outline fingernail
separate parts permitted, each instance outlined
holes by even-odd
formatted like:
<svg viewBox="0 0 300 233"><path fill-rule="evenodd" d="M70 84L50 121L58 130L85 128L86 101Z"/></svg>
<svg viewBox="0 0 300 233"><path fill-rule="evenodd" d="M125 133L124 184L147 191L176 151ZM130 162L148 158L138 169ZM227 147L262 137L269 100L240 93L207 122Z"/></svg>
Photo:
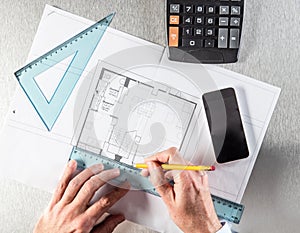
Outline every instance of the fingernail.
<svg viewBox="0 0 300 233"><path fill-rule="evenodd" d="M69 161L67 166L70 168L74 168L77 164L78 163L74 160L71 160Z"/></svg>
<svg viewBox="0 0 300 233"><path fill-rule="evenodd" d="M199 171L199 175L201 176L205 176L207 173L204 171Z"/></svg>
<svg viewBox="0 0 300 233"><path fill-rule="evenodd" d="M145 177L149 176L149 172L148 169L142 169L140 173L140 175Z"/></svg>
<svg viewBox="0 0 300 233"><path fill-rule="evenodd" d="M111 168L111 173L115 176L119 176L120 174L120 169L116 168L112 169Z"/></svg>
<svg viewBox="0 0 300 233"><path fill-rule="evenodd" d="M97 174L102 171L103 171L104 167L103 164L98 164L94 165L88 168L89 169L95 174Z"/></svg>

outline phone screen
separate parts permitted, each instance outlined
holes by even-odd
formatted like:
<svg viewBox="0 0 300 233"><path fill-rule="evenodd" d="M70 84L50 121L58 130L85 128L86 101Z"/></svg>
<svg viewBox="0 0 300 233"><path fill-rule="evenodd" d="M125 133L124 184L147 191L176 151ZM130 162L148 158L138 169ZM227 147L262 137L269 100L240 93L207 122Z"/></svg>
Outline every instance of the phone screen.
<svg viewBox="0 0 300 233"><path fill-rule="evenodd" d="M203 96L203 100L213 145L216 157L217 163L224 163L245 158L249 156L249 152L245 135L238 105L234 89L232 88L228 88L204 94Z"/></svg>

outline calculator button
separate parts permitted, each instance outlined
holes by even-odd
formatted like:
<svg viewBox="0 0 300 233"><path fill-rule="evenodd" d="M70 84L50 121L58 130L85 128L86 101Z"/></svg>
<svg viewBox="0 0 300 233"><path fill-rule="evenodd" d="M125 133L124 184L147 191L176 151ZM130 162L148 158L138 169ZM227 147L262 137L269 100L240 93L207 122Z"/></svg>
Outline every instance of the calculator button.
<svg viewBox="0 0 300 233"><path fill-rule="evenodd" d="M169 23L171 24L175 24L178 25L179 23L179 15L172 15L171 14L170 19Z"/></svg>
<svg viewBox="0 0 300 233"><path fill-rule="evenodd" d="M206 25L214 25L215 23L215 19L213 17L209 17L207 18L206 19Z"/></svg>
<svg viewBox="0 0 300 233"><path fill-rule="evenodd" d="M244 4L245 0L208 0L200 1L192 0L178 1L168 0L166 9L167 17L165 17L165 22L168 28L167 29L168 34L167 43L170 51L169 58L176 61L181 59L177 50L184 51L196 57L200 62L207 63L219 63L236 62L237 60L238 49L240 46L240 36L242 28L244 8ZM195 62L188 59L183 59L187 62Z"/></svg>
<svg viewBox="0 0 300 233"><path fill-rule="evenodd" d="M179 37L178 39L179 33L179 27L169 27L169 46L172 47L178 47L178 43Z"/></svg>
<svg viewBox="0 0 300 233"><path fill-rule="evenodd" d="M170 13L180 13L180 4L170 4Z"/></svg>
<svg viewBox="0 0 300 233"><path fill-rule="evenodd" d="M220 15L228 15L229 13L229 6L220 6L220 7L219 11Z"/></svg>
<svg viewBox="0 0 300 233"><path fill-rule="evenodd" d="M196 6L196 13L204 13L204 7L202 6Z"/></svg>
<svg viewBox="0 0 300 233"><path fill-rule="evenodd" d="M194 6L192 5L185 5L184 8L184 12L187 13L193 13L194 11Z"/></svg>
<svg viewBox="0 0 300 233"><path fill-rule="evenodd" d="M232 48L238 48L239 46L239 29L230 29L230 40L229 47Z"/></svg>
<svg viewBox="0 0 300 233"><path fill-rule="evenodd" d="M195 24L202 24L200 25L204 24L204 17L195 17Z"/></svg>
<svg viewBox="0 0 300 233"><path fill-rule="evenodd" d="M218 48L227 48L228 38L228 29L226 28L221 28L219 29L218 38Z"/></svg>
<svg viewBox="0 0 300 233"><path fill-rule="evenodd" d="M236 27L240 26L240 18L234 17L232 17L230 21L230 26L238 26Z"/></svg>
<svg viewBox="0 0 300 233"><path fill-rule="evenodd" d="M182 39L182 45L185 47L202 47L202 43L203 43L201 39Z"/></svg>
<svg viewBox="0 0 300 233"><path fill-rule="evenodd" d="M215 40L211 39L206 39L205 41L205 45L203 45L207 48L213 48L215 45Z"/></svg>
<svg viewBox="0 0 300 233"><path fill-rule="evenodd" d="M190 27L184 27L183 30L183 35L186 36L192 36L193 34L193 29Z"/></svg>
<svg viewBox="0 0 300 233"><path fill-rule="evenodd" d="M228 26L229 22L229 18L227 17L220 17L219 20L219 26Z"/></svg>
<svg viewBox="0 0 300 233"><path fill-rule="evenodd" d="M194 28L194 35L197 36L203 36L203 29L201 28Z"/></svg>
<svg viewBox="0 0 300 233"><path fill-rule="evenodd" d="M207 6L206 9L206 13L210 14L214 14L215 12L215 6Z"/></svg>
<svg viewBox="0 0 300 233"><path fill-rule="evenodd" d="M231 15L240 15L240 7L238 6L232 6L231 9Z"/></svg>
<svg viewBox="0 0 300 233"><path fill-rule="evenodd" d="M193 17L191 16L184 16L183 19L183 24L192 24L193 22Z"/></svg>
<svg viewBox="0 0 300 233"><path fill-rule="evenodd" d="M205 35L208 36L215 36L215 29L213 28L207 28L205 32Z"/></svg>

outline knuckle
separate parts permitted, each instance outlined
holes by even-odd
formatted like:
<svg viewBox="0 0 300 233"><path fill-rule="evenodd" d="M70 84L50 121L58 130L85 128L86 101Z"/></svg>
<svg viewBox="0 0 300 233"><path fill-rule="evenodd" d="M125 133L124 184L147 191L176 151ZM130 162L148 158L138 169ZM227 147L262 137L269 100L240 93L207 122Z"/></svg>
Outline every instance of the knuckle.
<svg viewBox="0 0 300 233"><path fill-rule="evenodd" d="M172 147L168 149L167 149L166 153L170 154L169 155L169 160L174 158L177 157L178 153L178 149L176 147Z"/></svg>
<svg viewBox="0 0 300 233"><path fill-rule="evenodd" d="M181 184L183 189L185 190L189 190L192 186L193 184L191 183L193 183L191 178L188 172L189 171L183 171L178 175L179 177L179 181Z"/></svg>
<svg viewBox="0 0 300 233"><path fill-rule="evenodd" d="M179 178L182 180L186 180L188 177L188 175L186 171L182 171L181 173L180 171Z"/></svg>
<svg viewBox="0 0 300 233"><path fill-rule="evenodd" d="M98 175L96 175L90 178L90 180L91 180L96 184L97 184L102 181L101 180L99 177L100 177L99 173ZM102 173L101 171L100 175Z"/></svg>
<svg viewBox="0 0 300 233"><path fill-rule="evenodd" d="M175 155L176 151L177 153L177 148L175 147L170 147L168 150L168 151L171 155Z"/></svg>
<svg viewBox="0 0 300 233"><path fill-rule="evenodd" d="M55 193L58 194L59 194L65 190L68 185L69 184L65 181L60 181L60 182L56 188Z"/></svg>
<svg viewBox="0 0 300 233"><path fill-rule="evenodd" d="M57 205L56 204L52 210L52 213L55 213L53 214L58 216L62 214L60 213L63 213L64 207L63 203L59 202Z"/></svg>
<svg viewBox="0 0 300 233"><path fill-rule="evenodd" d="M93 190L97 187L97 183L95 177L90 178L87 182L86 181L85 187L88 191Z"/></svg>
<svg viewBox="0 0 300 233"><path fill-rule="evenodd" d="M63 181L59 184L58 190L59 189L60 190L64 190L67 186L67 182Z"/></svg>
<svg viewBox="0 0 300 233"><path fill-rule="evenodd" d="M87 196L91 193L91 189L89 187L88 188L86 184L81 190L82 191L80 191L83 197L86 198L86 196ZM78 204L80 204L79 202Z"/></svg>
<svg viewBox="0 0 300 233"><path fill-rule="evenodd" d="M69 184L70 188L75 189L79 187L80 183L81 182L77 179L72 179L74 180L71 180Z"/></svg>
<svg viewBox="0 0 300 233"><path fill-rule="evenodd" d="M108 198L110 197L105 196L103 197L99 200L99 204L101 208L103 208L108 207L111 203L110 199Z"/></svg>
<svg viewBox="0 0 300 233"><path fill-rule="evenodd" d="M91 224L89 220L90 219L84 218L78 218L75 224L76 226L76 230L79 232L89 232L90 228L91 228Z"/></svg>
<svg viewBox="0 0 300 233"><path fill-rule="evenodd" d="M114 178L114 174L113 173L112 174L110 170L106 170L102 172L96 177L102 182L107 182L111 179Z"/></svg>
<svg viewBox="0 0 300 233"><path fill-rule="evenodd" d="M88 192L93 189L94 186L92 182L88 181L84 186L83 190L86 190Z"/></svg>

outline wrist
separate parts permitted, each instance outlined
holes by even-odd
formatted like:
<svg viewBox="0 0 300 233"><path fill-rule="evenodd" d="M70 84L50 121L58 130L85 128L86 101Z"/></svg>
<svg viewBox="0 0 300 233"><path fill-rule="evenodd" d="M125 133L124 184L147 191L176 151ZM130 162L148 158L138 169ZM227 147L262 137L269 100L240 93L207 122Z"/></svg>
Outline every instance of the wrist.
<svg viewBox="0 0 300 233"><path fill-rule="evenodd" d="M222 225L218 219L217 221L209 222L207 223L206 227L203 227L201 231L198 233L202 232L200 233L215 233L219 231L222 227Z"/></svg>
<svg viewBox="0 0 300 233"><path fill-rule="evenodd" d="M215 233L219 231L222 227L222 225L218 218L217 219L217 215L215 218L210 219L206 221L202 229L199 233L201 232L202 233Z"/></svg>
<svg viewBox="0 0 300 233"><path fill-rule="evenodd" d="M216 221L212 224L210 229L209 230L210 233L215 233L219 231L222 227L222 225L220 221L218 220Z"/></svg>
<svg viewBox="0 0 300 233"><path fill-rule="evenodd" d="M191 224L187 224L182 227L180 227L184 233L215 233L219 231L222 227L222 225L218 218L216 220L212 220L200 221L192 221Z"/></svg>
<svg viewBox="0 0 300 233"><path fill-rule="evenodd" d="M208 221L208 228L207 226L208 231L207 232L211 233L215 233L221 229L222 227L222 225L216 214L214 213L212 218L211 219L210 217L211 221Z"/></svg>

